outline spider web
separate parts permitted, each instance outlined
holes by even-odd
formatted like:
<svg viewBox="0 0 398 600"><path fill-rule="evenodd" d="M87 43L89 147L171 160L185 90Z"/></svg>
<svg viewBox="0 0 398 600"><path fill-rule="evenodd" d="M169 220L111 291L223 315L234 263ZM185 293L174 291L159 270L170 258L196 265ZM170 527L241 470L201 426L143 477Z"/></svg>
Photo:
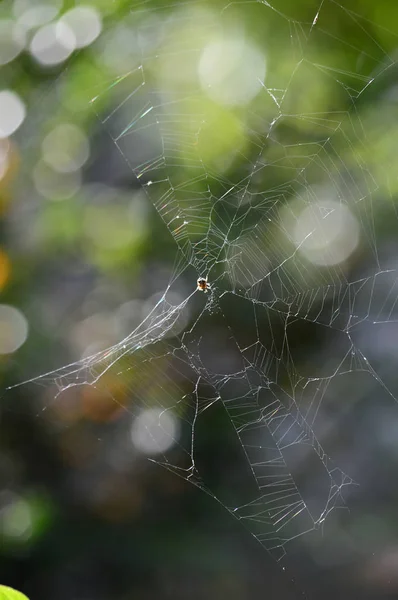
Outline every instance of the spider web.
<svg viewBox="0 0 398 600"><path fill-rule="evenodd" d="M388 139L388 114L392 113L387 74L395 62L388 52L397 45L397 37L370 20L333 1L325 0L314 7L312 3L296 7L299 15L283 13L283 3L253 2L227 3L209 8L194 2L151 11L147 2L134 8L136 64L92 94L91 105L100 123L139 182L175 242L176 257L172 278L153 309L131 334L111 348L29 381L44 387L43 410L52 407L73 388L105 394L134 420L146 408L158 408L158 428L173 441L170 451L159 451L153 460L205 491L223 505L279 561L285 554L289 542L322 526L333 509L346 506L352 487L358 483L329 451L325 424L333 402L347 401L360 381L397 402L396 390L369 344L375 326L396 321L397 273L389 243L396 232L397 217L393 200L396 179L389 150L383 156L383 165L372 154L372 148ZM247 64L248 77L255 80L256 93L245 103L216 103L197 80L197 69L205 47L217 36L245 37L235 24L249 14L257 20L266 40L266 74L262 81ZM227 497L206 480L197 453L197 433L201 418L216 402L223 405L247 469L245 484L232 487ZM332 247L321 243L334 229L334 217L348 227L348 239L356 241L344 256L347 236ZM308 335L320 336L316 355L306 362L296 344ZM336 35L338 19L347 25L356 46ZM196 290L196 278L207 277L212 289L206 295ZM173 293L183 282L193 289L177 304ZM170 433L163 421L166 414L179 422L179 433ZM222 94L222 76L212 87ZM148 433L156 447L157 438L149 427ZM279 32L278 40L272 39L273 26ZM382 230L386 221L390 222L388 235ZM184 320L187 309L192 317L187 325Z"/></svg>

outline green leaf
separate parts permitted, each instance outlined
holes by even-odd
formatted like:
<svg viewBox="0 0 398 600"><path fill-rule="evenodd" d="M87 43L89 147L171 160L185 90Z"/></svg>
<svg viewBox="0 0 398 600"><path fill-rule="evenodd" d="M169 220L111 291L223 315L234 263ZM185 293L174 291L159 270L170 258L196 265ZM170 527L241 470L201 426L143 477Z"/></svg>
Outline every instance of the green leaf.
<svg viewBox="0 0 398 600"><path fill-rule="evenodd" d="M0 600L29 600L24 594L11 588L6 586L0 585Z"/></svg>

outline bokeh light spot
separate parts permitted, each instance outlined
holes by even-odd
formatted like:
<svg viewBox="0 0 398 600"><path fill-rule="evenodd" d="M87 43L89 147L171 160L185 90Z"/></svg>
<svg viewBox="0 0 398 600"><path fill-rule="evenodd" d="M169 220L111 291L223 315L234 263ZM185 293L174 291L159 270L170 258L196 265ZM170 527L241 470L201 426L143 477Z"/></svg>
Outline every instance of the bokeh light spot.
<svg viewBox="0 0 398 600"><path fill-rule="evenodd" d="M223 105L239 105L246 104L255 97L262 87L266 72L266 64L264 56L253 46L242 39L227 39L213 42L206 46L199 61L199 77L203 89L212 100Z"/></svg>
<svg viewBox="0 0 398 600"><path fill-rule="evenodd" d="M30 44L30 51L35 60L44 66L53 66L63 62L69 57L76 47L76 41L74 33L62 20L57 23L54 23L44 26L37 31Z"/></svg>
<svg viewBox="0 0 398 600"><path fill-rule="evenodd" d="M22 312L12 306L6 305L0 305L0 354L8 354L16 351L26 341L28 333L28 323Z"/></svg>
<svg viewBox="0 0 398 600"><path fill-rule="evenodd" d="M43 196L49 200L54 201L58 201L71 198L73 196L78 192L81 186L81 174L80 170L69 172L71 173L58 173L43 161L39 161L33 172L33 177L36 189Z"/></svg>
<svg viewBox="0 0 398 600"><path fill-rule="evenodd" d="M313 203L305 208L299 216L294 231L294 240L301 253L312 263L323 266L339 264L347 259L357 247L359 240L359 228L357 220L346 205L330 200L325 200Z"/></svg>
<svg viewBox="0 0 398 600"><path fill-rule="evenodd" d="M9 168L10 162L9 156L10 154L10 145L8 139L0 139L0 182L5 176Z"/></svg>
<svg viewBox="0 0 398 600"><path fill-rule="evenodd" d="M62 18L60 22L65 23L70 30L74 33L77 48L85 47L89 45L101 34L102 24L101 15L96 8L88 6L79 6L68 11Z"/></svg>
<svg viewBox="0 0 398 600"><path fill-rule="evenodd" d="M134 446L143 454L152 455L164 452L174 445L177 440L179 432L178 422L173 414L169 411L157 408L145 409L139 416L135 418L132 426L131 435Z"/></svg>
<svg viewBox="0 0 398 600"><path fill-rule="evenodd" d="M52 4L41 3L34 6L29 6L19 17L17 22L19 27L26 33L51 21L55 18L59 11L59 7Z"/></svg>
<svg viewBox="0 0 398 600"><path fill-rule="evenodd" d="M21 26L10 19L5 19L0 21L0 65L7 64L17 57L24 47L26 42L26 37L24 29Z"/></svg>
<svg viewBox="0 0 398 600"><path fill-rule="evenodd" d="M0 497L0 533L7 539L18 539L21 541L29 539L32 534L32 518L29 504L22 498L16 494L6 490Z"/></svg>
<svg viewBox="0 0 398 600"><path fill-rule="evenodd" d="M0 91L0 138L5 138L13 134L18 129L25 119L26 113L25 105L24 104L18 95L10 90Z"/></svg>
<svg viewBox="0 0 398 600"><path fill-rule="evenodd" d="M56 171L67 173L75 171L84 165L89 157L90 149L88 139L80 128L72 124L60 124L49 133L44 140L42 145L43 159L49 165Z"/></svg>

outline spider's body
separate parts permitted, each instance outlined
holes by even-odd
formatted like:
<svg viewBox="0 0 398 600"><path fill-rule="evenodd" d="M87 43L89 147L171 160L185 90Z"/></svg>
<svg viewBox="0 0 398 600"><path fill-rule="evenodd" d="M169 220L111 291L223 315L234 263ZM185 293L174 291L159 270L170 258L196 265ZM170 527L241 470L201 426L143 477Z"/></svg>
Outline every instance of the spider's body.
<svg viewBox="0 0 398 600"><path fill-rule="evenodd" d="M197 280L197 289L206 293L207 293L210 288L210 286L207 281L207 278L201 277L200 276Z"/></svg>

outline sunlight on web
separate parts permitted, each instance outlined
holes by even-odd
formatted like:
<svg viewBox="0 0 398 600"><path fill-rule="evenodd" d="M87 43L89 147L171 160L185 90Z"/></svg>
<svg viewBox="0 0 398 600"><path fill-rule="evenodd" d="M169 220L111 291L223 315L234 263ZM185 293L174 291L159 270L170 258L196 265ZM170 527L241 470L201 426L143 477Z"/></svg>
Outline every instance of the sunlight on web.
<svg viewBox="0 0 398 600"><path fill-rule="evenodd" d="M354 481L329 452L328 415L334 384L349 405L353 375L373 384L395 402L398 392L391 381L386 381L363 338L370 339L375 324L396 321L397 270L382 242L381 216L398 224L392 194L398 190L387 159L382 165L371 153L377 143L386 157L395 137L388 129L389 97L381 94L370 107L362 99L395 61L375 37L378 25L334 2L322 0L313 11L302 7L303 17L278 10L283 3L254 2L226 3L222 6L178 5L149 12L146 1L139 7L132 45L141 49L131 70L125 70L100 91L93 91L91 104L100 122L142 186L175 243L176 261L169 285L147 317L120 343L85 359L30 381L52 390L43 402L43 410L55 409L69 390L78 387L85 398L93 389L112 398L115 407L132 415L131 439L137 449L217 499L278 560L285 555L287 543L322 526L333 508L346 506ZM196 456L197 430L202 415L216 403L222 403L247 467L247 484L223 499L208 484ZM305 364L293 341L301 326L304 338L313 327L320 339L319 354L311 365ZM357 32L358 48L334 34L332 16L343 20ZM180 302L174 302L172 293L177 281L191 277L192 291ZM207 295L196 289L197 278L207 278L210 286ZM250 35L249 24L258 21L260 27ZM389 32L392 48L398 38ZM187 306L192 317L186 323Z"/></svg>

